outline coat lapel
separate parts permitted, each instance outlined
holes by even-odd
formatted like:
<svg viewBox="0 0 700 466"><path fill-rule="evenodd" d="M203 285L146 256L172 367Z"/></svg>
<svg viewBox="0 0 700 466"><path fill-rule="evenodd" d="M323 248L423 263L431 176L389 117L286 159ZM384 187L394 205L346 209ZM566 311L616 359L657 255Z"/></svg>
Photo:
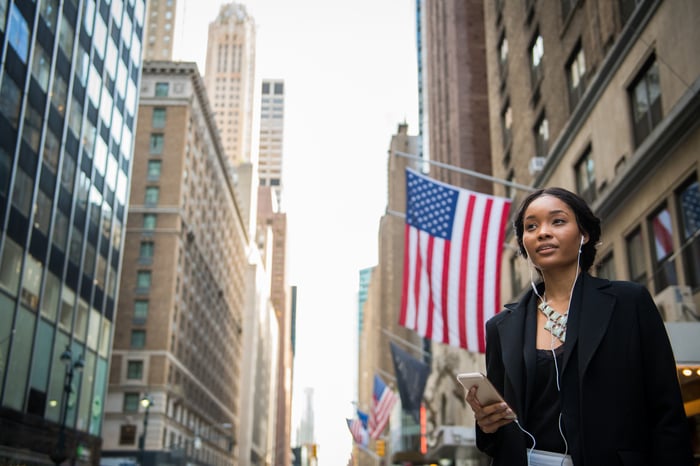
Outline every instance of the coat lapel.
<svg viewBox="0 0 700 466"><path fill-rule="evenodd" d="M593 356L607 331L615 305L615 297L600 290L609 286L610 281L592 277L586 274L584 277L582 290L587 290L579 301L582 305L579 311L580 321L578 332L579 349L578 353L579 363L579 375L582 379Z"/></svg>
<svg viewBox="0 0 700 466"><path fill-rule="evenodd" d="M525 299L516 304L509 304L505 306L510 315L507 319L502 320L499 325L499 333L501 340L501 347L503 351L503 362L506 375L516 389L516 405L512 407L520 418L526 418L527 394L531 392L531 385L534 381L533 377L536 358L534 341L524 341L528 332L528 323L526 305L531 299ZM527 388L518 390L517 387L524 387L524 383L528 384ZM526 373L522 372L524 366ZM522 332L525 325L526 331Z"/></svg>
<svg viewBox="0 0 700 466"><path fill-rule="evenodd" d="M583 376L596 350L600 344L607 330L612 314L615 301L612 296L600 290L610 285L608 280L596 278L583 273L579 282L575 288L567 331L566 349L562 366L562 371L566 370L573 348L578 345L578 355L579 379Z"/></svg>

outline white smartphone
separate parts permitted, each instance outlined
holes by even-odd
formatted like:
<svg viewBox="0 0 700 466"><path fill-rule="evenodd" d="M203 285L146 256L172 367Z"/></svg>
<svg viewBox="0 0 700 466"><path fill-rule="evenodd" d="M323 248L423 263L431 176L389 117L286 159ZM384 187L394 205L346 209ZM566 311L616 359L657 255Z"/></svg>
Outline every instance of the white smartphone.
<svg viewBox="0 0 700 466"><path fill-rule="evenodd" d="M457 375L457 379L465 389L465 393L473 386L478 386L477 394L477 399L482 406L484 406L499 402L505 402L503 398L496 388L491 383L484 374L477 372L472 372L468 373L461 373Z"/></svg>

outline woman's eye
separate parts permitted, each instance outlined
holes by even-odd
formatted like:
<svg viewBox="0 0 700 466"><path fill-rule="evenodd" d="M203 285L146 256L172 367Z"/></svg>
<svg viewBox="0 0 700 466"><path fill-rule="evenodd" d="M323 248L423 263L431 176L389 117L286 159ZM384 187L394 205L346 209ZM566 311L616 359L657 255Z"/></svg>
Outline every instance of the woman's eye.
<svg viewBox="0 0 700 466"><path fill-rule="evenodd" d="M557 225L560 224L564 224L565 222L565 220L563 219L554 219L553 224Z"/></svg>
<svg viewBox="0 0 700 466"><path fill-rule="evenodd" d="M527 231L532 231L535 227L537 225L533 224L528 224L524 226Z"/></svg>

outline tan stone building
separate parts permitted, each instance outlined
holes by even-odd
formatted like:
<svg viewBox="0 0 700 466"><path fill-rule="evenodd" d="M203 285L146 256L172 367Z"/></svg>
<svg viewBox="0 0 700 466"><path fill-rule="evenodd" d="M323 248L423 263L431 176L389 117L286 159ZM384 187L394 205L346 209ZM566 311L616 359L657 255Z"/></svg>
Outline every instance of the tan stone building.
<svg viewBox="0 0 700 466"><path fill-rule="evenodd" d="M147 9L143 37L143 61L155 60L166 61L172 60L173 56L173 49L177 4L177 0L149 0L146 4Z"/></svg>
<svg viewBox="0 0 700 466"><path fill-rule="evenodd" d="M370 274L366 297L360 313L362 321L359 327L358 384L358 409L369 413L372 402L372 394L375 374L379 375L385 383L395 391L397 387L390 345L392 341L419 359L423 358L421 338L414 332L398 325L401 303L403 255L404 219L399 215L405 211L405 167L416 168L416 163L395 153L418 154L419 137L408 134L408 125L400 124L395 135L391 139L388 154L388 199L387 212L380 220L379 233L378 264L369 271L362 271ZM413 432L401 439L400 446L392 451L387 447L387 454L399 453L396 461L408 461L416 457L420 440L413 423ZM359 464L376 465L376 458L355 447L354 456L358 458ZM410 423L408 419L392 419L389 431L404 423ZM398 403L394 413L401 415ZM369 449L376 448L373 442Z"/></svg>
<svg viewBox="0 0 700 466"><path fill-rule="evenodd" d="M286 280L287 262L287 214L279 211L272 186L259 186L258 191L258 206L257 217L258 225L257 244L269 266L269 294L279 330L276 346L278 350L277 359L277 374L273 376L276 382L276 402L276 419L274 427L274 464L281 466L290 464L291 446L292 390L293 382L293 324L292 311L294 297L291 293Z"/></svg>
<svg viewBox="0 0 700 466"><path fill-rule="evenodd" d="M603 226L594 274L614 279L633 280L645 285L655 298L665 320L674 349L689 422L697 427L700 417L700 348L695 337L700 334L698 307L700 287L699 199L698 166L700 159L700 132L698 128L700 77L700 58L694 49L700 37L697 26L700 4L693 1L589 1L484 2L489 80L490 121L494 175L536 187L558 185L577 192L588 200ZM504 251L502 301L513 301L530 284L525 262L514 251L515 241L509 231L510 248ZM514 211L525 193L495 185L496 193L515 197Z"/></svg>
<svg viewBox="0 0 700 466"><path fill-rule="evenodd" d="M143 454L142 464L183 464L196 461L224 465L238 465L235 444L239 419L239 401L242 348L242 317L245 298L246 250L249 241L232 184L225 169L225 157L201 77L195 63L145 62L133 161L132 180L119 301L104 426L104 448L106 456L131 456ZM152 403L146 411L140 401L147 397Z"/></svg>

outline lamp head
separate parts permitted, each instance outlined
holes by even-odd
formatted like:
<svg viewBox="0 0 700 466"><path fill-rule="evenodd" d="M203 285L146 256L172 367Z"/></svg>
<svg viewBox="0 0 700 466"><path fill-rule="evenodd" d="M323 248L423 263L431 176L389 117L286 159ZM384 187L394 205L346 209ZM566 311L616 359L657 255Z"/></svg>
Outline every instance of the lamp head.
<svg viewBox="0 0 700 466"><path fill-rule="evenodd" d="M60 357L61 362L62 362L67 366L71 364L72 360L72 355L71 351L68 346L67 346L65 350L63 352Z"/></svg>
<svg viewBox="0 0 700 466"><path fill-rule="evenodd" d="M151 395L144 395L144 396L140 401L141 406L146 409L150 408L153 404L153 402L150 396Z"/></svg>
<svg viewBox="0 0 700 466"><path fill-rule="evenodd" d="M85 363L83 356L81 354L80 358L73 363L73 367L75 371L80 372L84 369Z"/></svg>

